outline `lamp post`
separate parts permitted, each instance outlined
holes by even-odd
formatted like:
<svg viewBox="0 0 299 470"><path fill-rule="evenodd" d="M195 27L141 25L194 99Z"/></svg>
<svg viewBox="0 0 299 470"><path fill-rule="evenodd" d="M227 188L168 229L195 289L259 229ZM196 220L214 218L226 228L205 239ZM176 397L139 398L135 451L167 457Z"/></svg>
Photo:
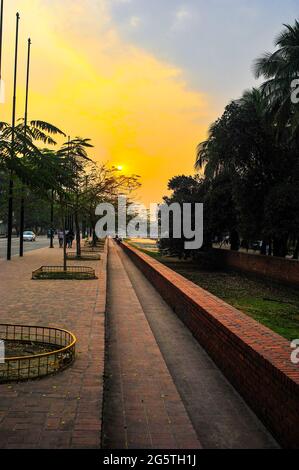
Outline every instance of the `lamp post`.
<svg viewBox="0 0 299 470"><path fill-rule="evenodd" d="M53 249L54 247L54 189L52 189L51 192L51 204L50 217L51 221L50 226L51 224L50 233L50 248Z"/></svg>
<svg viewBox="0 0 299 470"><path fill-rule="evenodd" d="M26 146L27 129L28 119L28 106L29 88L30 66L31 40L29 37L28 41L27 64L26 87L25 104L24 127L24 151L23 155L26 156L27 149ZM23 234L24 230L25 210L24 186L22 183L22 196L21 200L20 219L20 257L23 257L24 253L24 245Z"/></svg>
<svg viewBox="0 0 299 470"><path fill-rule="evenodd" d="M1 0L0 11L0 86L2 86L2 55L3 37L3 16L4 4L4 0Z"/></svg>
<svg viewBox="0 0 299 470"><path fill-rule="evenodd" d="M12 237L13 215L13 191L14 187L13 174L13 163L15 155L14 156L15 138L16 110L17 79L18 53L19 27L20 16L18 12L16 15L16 29L15 52L14 75L13 102L12 121L11 144L11 166L9 186L9 192L8 215L8 229L7 252L7 260L10 261L11 259Z"/></svg>

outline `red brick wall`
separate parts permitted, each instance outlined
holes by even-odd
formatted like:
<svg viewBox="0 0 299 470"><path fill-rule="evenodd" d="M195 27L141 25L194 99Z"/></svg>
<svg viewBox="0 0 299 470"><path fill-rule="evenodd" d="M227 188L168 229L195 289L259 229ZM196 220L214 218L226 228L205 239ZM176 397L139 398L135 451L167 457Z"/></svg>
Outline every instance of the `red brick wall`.
<svg viewBox="0 0 299 470"><path fill-rule="evenodd" d="M299 448L299 365L293 365L290 360L291 350L289 342L262 325L247 316L150 257L124 243L122 247L135 263L152 283L167 302L191 331L200 344L204 347L218 366L268 428L282 445L287 448Z"/></svg>
<svg viewBox="0 0 299 470"><path fill-rule="evenodd" d="M299 287L299 262L296 260L291 260L280 258L265 256L242 253L223 249L214 249L213 252L220 264L224 266L255 274L287 284Z"/></svg>

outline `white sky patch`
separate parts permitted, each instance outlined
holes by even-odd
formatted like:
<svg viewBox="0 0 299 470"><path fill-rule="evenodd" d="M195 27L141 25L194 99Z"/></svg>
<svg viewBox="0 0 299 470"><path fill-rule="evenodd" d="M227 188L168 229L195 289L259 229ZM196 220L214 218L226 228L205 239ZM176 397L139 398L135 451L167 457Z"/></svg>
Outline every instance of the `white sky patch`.
<svg viewBox="0 0 299 470"><path fill-rule="evenodd" d="M180 6L176 11L174 17L175 15L174 21L172 27L172 29L180 29L184 27L192 17L191 11L185 6Z"/></svg>
<svg viewBox="0 0 299 470"><path fill-rule="evenodd" d="M131 17L129 22L131 27L134 28L138 28L141 22L141 21L140 17L136 16L133 16Z"/></svg>

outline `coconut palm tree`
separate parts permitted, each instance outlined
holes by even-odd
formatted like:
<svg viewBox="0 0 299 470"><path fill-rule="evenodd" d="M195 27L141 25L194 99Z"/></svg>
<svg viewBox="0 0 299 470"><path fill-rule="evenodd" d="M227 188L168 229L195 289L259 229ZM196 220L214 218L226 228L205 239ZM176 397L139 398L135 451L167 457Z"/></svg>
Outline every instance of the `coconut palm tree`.
<svg viewBox="0 0 299 470"><path fill-rule="evenodd" d="M15 139L13 153L13 155L11 149L11 140L12 128L8 123L0 122L0 132L1 136L0 143L0 159L2 166L8 170L13 171L14 175L25 181L29 186L32 184L36 184L36 179L34 175L26 169L29 161L33 162L35 158L43 156L37 144L40 142L46 145L56 145L56 141L51 137L54 135L65 135L61 130L49 123L42 121L32 121L27 125L25 134L25 129L24 120L21 119L15 129Z"/></svg>
<svg viewBox="0 0 299 470"><path fill-rule="evenodd" d="M11 222L12 214L13 193L14 185L14 177L16 176L22 181L23 185L33 185L33 180L31 171L28 171L28 165L24 164L29 162L41 153L36 144L38 142L49 145L56 145L56 141L52 137L52 135L65 135L60 129L44 121L32 121L26 125L22 118L17 125L13 129L9 124L2 122L0 124L1 141L0 148L0 156L1 166L7 169L10 174L9 211L9 217ZM21 233L22 231L24 216L24 197L22 197L21 204ZM22 232L20 238L20 252L22 257ZM44 181L41 186L41 179L37 184L37 188L44 185ZM14 139L12 148L12 135L14 132ZM10 258L10 253L8 248L8 258Z"/></svg>
<svg viewBox="0 0 299 470"><path fill-rule="evenodd" d="M254 62L254 70L256 78L262 77L266 80L261 87L263 93L266 97L268 102L268 109L273 119L277 129L279 138L283 134L287 133L292 138L299 139L299 106L293 103L291 99L292 91L292 82L299 77L299 23L296 19L294 26L288 25L284 25L284 29L278 36L275 41L276 51L265 53Z"/></svg>

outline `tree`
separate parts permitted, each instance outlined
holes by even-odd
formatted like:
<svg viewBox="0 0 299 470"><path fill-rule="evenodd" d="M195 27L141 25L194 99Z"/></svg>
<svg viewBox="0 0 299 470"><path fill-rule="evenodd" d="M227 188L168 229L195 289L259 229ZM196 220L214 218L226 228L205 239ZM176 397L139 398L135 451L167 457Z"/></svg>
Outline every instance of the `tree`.
<svg viewBox="0 0 299 470"><path fill-rule="evenodd" d="M268 102L268 109L276 126L278 133L278 138L282 135L287 134L298 142L299 136L299 106L293 103L291 99L292 84L293 80L298 78L299 74L299 23L296 19L294 26L288 25L284 25L284 29L278 36L275 41L275 45L277 48L273 53L269 52L264 54L255 61L254 68L255 74L257 78L262 77L266 80L261 87L262 91Z"/></svg>
<svg viewBox="0 0 299 470"><path fill-rule="evenodd" d="M164 201L167 205L178 204L181 206L181 214L183 214L183 204L187 203L191 204L192 225L194 226L194 207L196 202L204 202L204 197L207 190L207 185L203 178L199 177L198 175L192 176L179 175L171 179L168 184L168 189L173 193L169 196L164 197ZM174 220L172 215L170 213L170 221L169 232L166 237L163 233L161 234L160 245L160 250L165 251L180 258L184 257L187 258L194 254L194 251L186 250L185 245L186 239L182 230L180 238L175 237L174 230ZM207 231L209 225L205 223L204 227L206 231L205 241L207 246L207 241L211 239ZM183 220L181 220L181 227L183 227Z"/></svg>
<svg viewBox="0 0 299 470"><path fill-rule="evenodd" d="M13 208L14 186L15 178L19 179L23 185L21 201L20 218L20 229L21 233L20 240L20 255L23 256L23 241L22 234L24 227L24 195L25 185L32 186L35 175L32 171L32 160L34 165L34 160L36 156L40 155L40 151L36 144L38 142L45 144L55 145L57 143L53 140L52 135L59 134L64 134L58 128L44 121L32 121L28 124L21 118L18 125L13 128L8 124L3 122L0 123L1 140L0 151L0 156L1 166L10 173L9 185L8 202L9 208L7 217L8 219L8 259L10 259L11 244L10 242L13 219ZM12 135L14 135L13 144L12 141ZM27 171L30 166L31 171ZM31 166L27 164L31 162Z"/></svg>
<svg viewBox="0 0 299 470"><path fill-rule="evenodd" d="M255 88L244 93L241 99L233 101L226 107L224 113L210 128L208 138L198 146L195 167L199 170L204 170L205 178L209 183L205 201L210 213L211 232L229 230L237 248L239 234L247 247L250 241L263 240L261 253L266 254L266 246L269 245L269 253L278 256L286 256L290 242L296 245L294 257L299 258L299 228L297 215L299 172L298 145L299 139L299 108L291 101L292 81L299 77L299 21L293 26L287 25L275 42L277 49L274 53L266 53L255 62L255 72L257 77L263 76L266 80L259 89Z"/></svg>
<svg viewBox="0 0 299 470"><path fill-rule="evenodd" d="M241 99L231 102L226 108L223 116L212 125L207 140L198 146L196 164L196 169L204 169L205 175L210 182L210 188L208 197L209 205L209 212L214 214L212 226L212 230L220 230L222 225L222 233L229 231L231 239L236 241L232 245L232 249L238 249L239 234L249 240L262 235L262 222L264 215L264 199L273 178L272 171L278 153L274 143L273 130L267 119L264 106L265 102L259 90L254 89L245 92ZM220 222L223 218L223 197L226 202L226 216L223 224L215 222L217 217Z"/></svg>

